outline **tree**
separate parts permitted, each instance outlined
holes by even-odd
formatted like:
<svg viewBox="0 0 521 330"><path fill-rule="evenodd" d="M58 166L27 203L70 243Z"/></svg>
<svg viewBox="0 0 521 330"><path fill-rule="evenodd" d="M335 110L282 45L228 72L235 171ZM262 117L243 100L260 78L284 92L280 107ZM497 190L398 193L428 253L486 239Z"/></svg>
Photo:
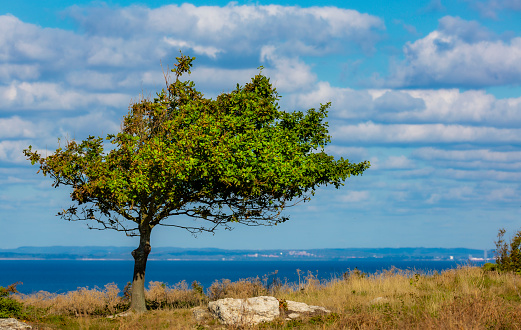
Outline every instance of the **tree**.
<svg viewBox="0 0 521 330"><path fill-rule="evenodd" d="M139 247L132 252L135 262L132 290L131 309L140 312L145 311L144 282L147 257L151 250L150 235L153 228L160 225L181 228L196 234L202 232L213 232L219 227L230 229L235 222L251 226L276 225L289 219L281 213L286 207L308 200L318 186L330 184L338 188L351 175L360 175L371 165L366 161L355 164L341 158L337 160L323 151L330 138L325 120L329 103L303 113L281 111L277 103L279 96L262 71L242 87L238 85L232 92L220 94L215 100L206 98L196 90L193 82L179 79L184 74L189 73L194 59L181 54L172 70L176 79L171 83L166 79L166 89L161 90L153 100L143 99L131 105L123 120L121 132L105 137L113 145L106 149L103 138L91 136L80 142L68 141L64 148L58 148L51 156L43 157L30 146L23 152L33 165L39 163L40 171L54 180L53 187L63 185L72 187L73 206L58 213L64 219L71 221L87 220L91 229L113 229L140 238Z"/></svg>
<svg viewBox="0 0 521 330"><path fill-rule="evenodd" d="M516 273L521 273L521 231L517 231L517 232L513 238L512 237L509 244L504 240L504 236L507 230L503 229L500 229L497 234L498 239L495 243L496 247L495 255L496 263L496 268L501 271L512 271Z"/></svg>

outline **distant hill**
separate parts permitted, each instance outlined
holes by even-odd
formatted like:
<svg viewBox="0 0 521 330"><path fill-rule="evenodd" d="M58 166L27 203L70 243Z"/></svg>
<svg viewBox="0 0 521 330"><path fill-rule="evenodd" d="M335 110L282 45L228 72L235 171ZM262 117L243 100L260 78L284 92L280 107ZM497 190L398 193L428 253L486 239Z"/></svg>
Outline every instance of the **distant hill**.
<svg viewBox="0 0 521 330"><path fill-rule="evenodd" d="M396 260L477 260L487 258L491 259L494 255L494 250L482 250L462 248L361 248L326 249L286 250L281 249L265 250L231 250L212 248L192 248L154 247L148 260L277 260L338 260L354 258L384 258ZM68 260L99 259L132 260L131 252L135 247L75 246L52 246L48 247L21 247L14 249L0 249L0 259L64 259Z"/></svg>

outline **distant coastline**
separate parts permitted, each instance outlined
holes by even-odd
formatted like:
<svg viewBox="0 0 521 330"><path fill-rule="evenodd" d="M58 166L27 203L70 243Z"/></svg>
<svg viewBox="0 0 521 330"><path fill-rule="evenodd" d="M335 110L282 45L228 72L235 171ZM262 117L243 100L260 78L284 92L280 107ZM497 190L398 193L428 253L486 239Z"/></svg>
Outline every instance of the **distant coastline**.
<svg viewBox="0 0 521 330"><path fill-rule="evenodd" d="M153 248L148 260L175 261L219 261L296 260L305 261L363 259L381 259L421 261L422 260L439 261L493 261L494 250L485 250L461 248L361 248L327 249L303 249L287 250L283 249L271 250L231 250L212 248L180 248L158 247ZM132 260L130 253L134 247L72 246L51 246L49 247L21 247L14 249L0 249L0 260L50 260L117 261Z"/></svg>

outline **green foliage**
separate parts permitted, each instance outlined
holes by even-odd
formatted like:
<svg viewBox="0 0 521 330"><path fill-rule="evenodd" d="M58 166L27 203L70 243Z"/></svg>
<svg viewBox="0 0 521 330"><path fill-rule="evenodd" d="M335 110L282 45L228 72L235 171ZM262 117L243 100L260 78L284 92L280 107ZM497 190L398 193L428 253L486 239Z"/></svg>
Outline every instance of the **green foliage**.
<svg viewBox="0 0 521 330"><path fill-rule="evenodd" d="M121 133L107 135L105 140L113 145L106 150L103 138L91 136L80 142L68 141L64 148L58 148L51 156L43 157L30 146L23 152L33 165L38 163L42 173L54 179L53 187L64 185L72 187L71 198L76 204L58 214L67 220L89 220L92 228L124 231L129 235L139 235L141 228L168 225L186 229L194 233L205 231L213 232L217 227L230 228L231 223L241 223L249 225L275 225L288 219L281 212L297 202L308 200L317 186L330 184L338 188L350 175L360 175L370 166L368 161L355 164L341 158L337 160L324 152L324 147L331 141L325 120L329 103L321 105L318 109L309 109L306 113L280 111L278 104L279 96L267 77L260 72L248 83L228 93L223 93L214 100L205 98L192 81L178 79L185 73L189 73L194 59L181 54L174 70L175 79L152 100L144 99L132 105L128 114L124 117ZM189 223L166 224L161 221L176 215L185 215L202 221L196 225Z"/></svg>
<svg viewBox="0 0 521 330"><path fill-rule="evenodd" d="M203 296L204 294L204 289L202 285L198 282L197 281L193 281L191 285L193 291L197 294Z"/></svg>
<svg viewBox="0 0 521 330"><path fill-rule="evenodd" d="M22 282L17 282L10 285L5 288L0 286L0 318L24 318L25 313L24 312L24 308L23 304L10 298L10 294L18 292L15 287Z"/></svg>
<svg viewBox="0 0 521 330"><path fill-rule="evenodd" d="M23 304L9 298L4 297L0 297L0 318L20 318L23 314Z"/></svg>
<svg viewBox="0 0 521 330"><path fill-rule="evenodd" d="M496 243L496 258L497 270L504 271L510 271L521 274L521 231L518 231L515 236L511 239L509 243L504 240L504 236L506 232L505 229L500 229L498 233L498 240L494 243Z"/></svg>
<svg viewBox="0 0 521 330"><path fill-rule="evenodd" d="M481 268L485 271L498 271L498 269L497 264L491 263L485 263Z"/></svg>
<svg viewBox="0 0 521 330"><path fill-rule="evenodd" d="M131 308L140 312L146 310L143 296L146 259L151 250L150 239L151 230L158 225L175 227L188 230L192 233L213 232L218 228L231 229L233 224L240 223L251 226L271 226L289 220L282 212L288 207L309 200L319 185L331 185L338 189L349 176L362 174L370 165L368 161L355 164L341 158L337 160L323 151L330 140L326 122L328 103L306 112L287 112L280 110L278 104L279 96L267 77L260 72L247 83L228 93L222 93L215 100L205 98L192 81L180 79L183 74L189 74L194 58L180 54L172 72L176 79L159 92L153 100L143 99L131 105L129 112L123 119L121 132L103 137L90 136L81 142L69 141L49 156L43 157L30 146L23 152L33 165L38 163L41 173L52 178L54 187L64 185L72 188L71 198L74 204L57 214L69 221L87 220L91 229L111 229L124 232L129 236L140 236L140 246L133 253L136 263ZM187 221L186 216L199 221ZM179 215L174 222L166 222ZM106 149L105 142L113 145Z"/></svg>

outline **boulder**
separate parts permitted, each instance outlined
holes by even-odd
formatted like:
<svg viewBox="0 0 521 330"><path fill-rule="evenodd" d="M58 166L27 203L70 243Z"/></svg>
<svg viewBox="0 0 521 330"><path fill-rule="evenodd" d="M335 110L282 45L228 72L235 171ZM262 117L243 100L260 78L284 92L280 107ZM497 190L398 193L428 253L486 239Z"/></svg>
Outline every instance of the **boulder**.
<svg viewBox="0 0 521 330"><path fill-rule="evenodd" d="M222 323L228 325L252 325L264 322L268 322L273 320L280 315L279 302L276 298L267 296L253 297L255 298L242 299L226 298L215 301L208 304L208 309L212 315Z"/></svg>
<svg viewBox="0 0 521 330"><path fill-rule="evenodd" d="M300 302L280 300L274 297L268 296L259 296L259 297L244 299L237 299L229 298L221 299L209 303L207 309L200 307L192 309L193 315L198 322L202 322L210 316L218 320L225 325L243 326L254 325L263 322L270 322L277 318L281 317L287 320L295 319L304 316L315 316L313 315L332 313L324 307L317 306L313 306Z"/></svg>
<svg viewBox="0 0 521 330"><path fill-rule="evenodd" d="M8 318L4 319L0 319L0 329L5 330L19 330L32 329L32 327L14 318Z"/></svg>
<svg viewBox="0 0 521 330"><path fill-rule="evenodd" d="M308 305L304 303L300 302L291 301L287 300L289 301L285 301L284 312L287 319L293 319L298 318L304 315L311 316L319 314L327 314L332 312L323 307L319 306Z"/></svg>

